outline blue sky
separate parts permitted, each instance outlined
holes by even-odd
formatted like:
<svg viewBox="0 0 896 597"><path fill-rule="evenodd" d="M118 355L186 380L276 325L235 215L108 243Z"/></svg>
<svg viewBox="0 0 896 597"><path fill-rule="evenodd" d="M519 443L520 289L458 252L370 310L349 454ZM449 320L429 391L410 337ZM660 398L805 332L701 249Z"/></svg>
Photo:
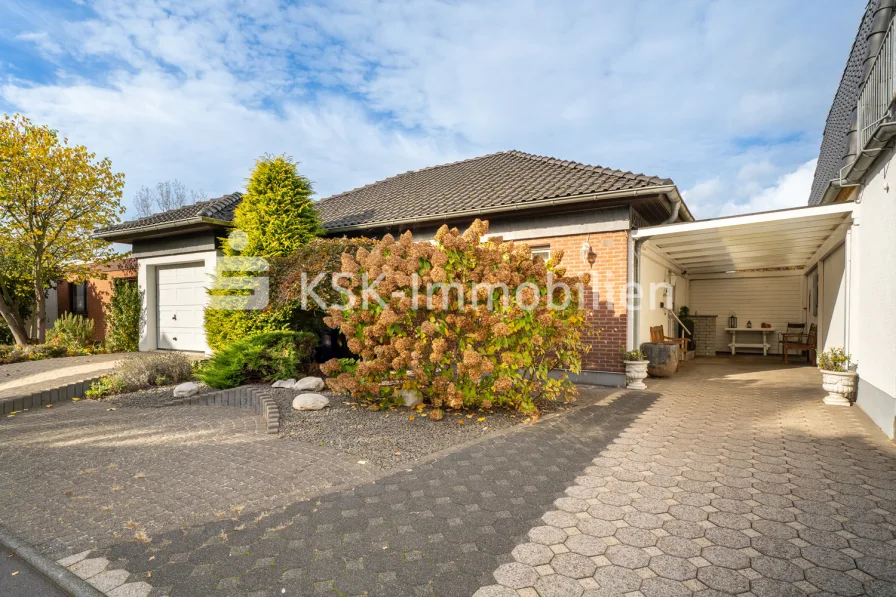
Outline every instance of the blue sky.
<svg viewBox="0 0 896 597"><path fill-rule="evenodd" d="M602 2L366 1L288 3L275 1L175 0L28 1L6 0L0 8L0 111L21 112L107 157L127 176L126 204L141 186L175 178L214 197L242 188L255 158L264 153L286 153L299 160L321 197L415 168L511 149L673 178L698 218L806 204L825 119L865 5L864 0L759 0Z"/></svg>

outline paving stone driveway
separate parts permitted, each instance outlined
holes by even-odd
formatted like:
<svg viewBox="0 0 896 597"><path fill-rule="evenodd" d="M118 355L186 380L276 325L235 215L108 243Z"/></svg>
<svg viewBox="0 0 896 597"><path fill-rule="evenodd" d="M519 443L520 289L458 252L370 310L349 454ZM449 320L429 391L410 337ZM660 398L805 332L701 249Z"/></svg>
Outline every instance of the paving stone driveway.
<svg viewBox="0 0 896 597"><path fill-rule="evenodd" d="M494 571L495 584L479 590L475 597L534 596L594 597L623 594L670 597L695 593L767 596L826 595L896 595L896 449L857 409L822 405L818 371L809 368L756 370L757 359L721 359L690 364L678 377L649 384L663 396L596 457L541 520L512 552L513 560Z"/></svg>
<svg viewBox="0 0 896 597"><path fill-rule="evenodd" d="M746 357L707 359L687 364L674 379L649 382L651 392L623 392L560 417L483 440L378 479L269 509L253 505L201 524L184 523L141 542L127 538L97 548L93 554L130 573L129 582L150 582L153 595L315 595L531 597L725 595L896 595L896 450L858 409L824 406L817 370ZM5 521L14 518L25 538L65 527L80 510L42 509L40 466L10 482L6 476L27 458L29 443L18 442L14 458L0 457L0 503ZM157 490L148 501L172 508L222 499L194 491L172 496ZM174 476L187 462L176 460L180 447L139 462L160 461ZM39 487L22 501L9 501L10 487L32 483ZM225 455L215 455L190 470L201 475L217 466ZM185 406L177 416L228 410ZM146 438L136 426L121 433L134 435L135 453ZM46 433L45 443L65 431L62 425ZM139 483L130 468L120 483ZM281 491L271 473L270 497ZM102 528L105 513L99 511L92 522ZM1 443L14 426L0 427ZM169 487L190 483L185 474ZM282 452L276 458L281 467L289 460ZM245 488L231 484L222 495ZM272 438L264 447L285 443Z"/></svg>
<svg viewBox="0 0 896 597"><path fill-rule="evenodd" d="M256 512L293 502L334 488L371 479L374 473L348 457L328 448L281 441L267 434L263 419L248 411L229 407L175 407L152 409L120 408L111 412L105 403L80 401L0 419L0 521L55 559L119 541L132 540L141 532L151 539L155 534L203 523L244 510Z"/></svg>
<svg viewBox="0 0 896 597"><path fill-rule="evenodd" d="M147 353L114 353L107 354L29 361L0 366L0 399L10 397L27 395L39 391L57 388L70 383L111 372L123 358L149 354Z"/></svg>

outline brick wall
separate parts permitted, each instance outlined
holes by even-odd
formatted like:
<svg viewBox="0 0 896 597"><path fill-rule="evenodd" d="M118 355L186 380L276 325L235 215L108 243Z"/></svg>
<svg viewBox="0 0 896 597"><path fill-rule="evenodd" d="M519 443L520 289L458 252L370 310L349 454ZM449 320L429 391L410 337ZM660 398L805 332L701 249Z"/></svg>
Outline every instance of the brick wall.
<svg viewBox="0 0 896 597"><path fill-rule="evenodd" d="M586 336L586 341L592 348L583 358L583 369L614 372L625 372L619 350L625 347L627 339L627 307L624 298L628 272L627 265L628 237L626 231L584 234L516 241L525 243L532 247L550 245L551 249L561 249L565 252L561 264L570 273L581 274L590 271L592 279L590 290L586 289L586 303L591 310L589 319L596 333ZM583 260L579 250L586 241L591 245L593 264Z"/></svg>
<svg viewBox="0 0 896 597"><path fill-rule="evenodd" d="M87 317L95 321L93 339L98 342L105 340L106 328L105 306L112 297L114 279L127 278L136 278L135 273L127 270L114 270L105 272L106 278L91 278L87 280ZM58 284L57 289L59 315L69 312L71 308L71 302L72 282L64 281Z"/></svg>
<svg viewBox="0 0 896 597"><path fill-rule="evenodd" d="M696 346L696 356L715 356L716 328L717 316L712 315L692 316L695 322L694 339Z"/></svg>

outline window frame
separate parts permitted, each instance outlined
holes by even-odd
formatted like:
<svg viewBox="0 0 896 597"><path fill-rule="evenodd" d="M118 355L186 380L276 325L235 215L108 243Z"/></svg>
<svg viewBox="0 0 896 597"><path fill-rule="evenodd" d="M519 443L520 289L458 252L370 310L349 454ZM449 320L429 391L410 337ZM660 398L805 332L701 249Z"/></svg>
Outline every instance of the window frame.
<svg viewBox="0 0 896 597"><path fill-rule="evenodd" d="M88 316L88 282L87 281L80 283L70 283L70 312L74 315ZM79 288L83 294L83 309L79 309L77 304Z"/></svg>

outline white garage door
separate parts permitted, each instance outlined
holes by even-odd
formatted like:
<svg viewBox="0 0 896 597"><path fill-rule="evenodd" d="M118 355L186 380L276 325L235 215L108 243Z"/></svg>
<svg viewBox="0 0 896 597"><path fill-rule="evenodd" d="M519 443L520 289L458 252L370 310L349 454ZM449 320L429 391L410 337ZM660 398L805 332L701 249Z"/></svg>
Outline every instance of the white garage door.
<svg viewBox="0 0 896 597"><path fill-rule="evenodd" d="M204 308L207 299L206 288L208 282L203 262L157 267L158 349L164 349L190 351L204 351L206 346L204 327Z"/></svg>

